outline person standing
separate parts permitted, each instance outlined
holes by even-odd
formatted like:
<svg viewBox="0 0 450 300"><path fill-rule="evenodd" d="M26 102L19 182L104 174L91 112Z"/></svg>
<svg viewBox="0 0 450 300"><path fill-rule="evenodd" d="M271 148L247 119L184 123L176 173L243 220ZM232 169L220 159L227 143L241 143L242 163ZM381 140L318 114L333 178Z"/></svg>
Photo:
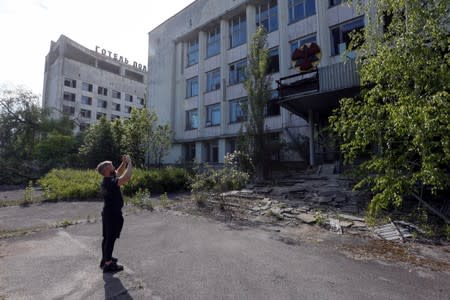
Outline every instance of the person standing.
<svg viewBox="0 0 450 300"><path fill-rule="evenodd" d="M123 271L123 266L117 264L118 259L112 256L115 242L120 236L124 221L122 213L123 199L120 187L129 181L132 175L132 163L129 155L123 155L121 163L117 171L111 161L104 161L98 164L96 169L103 177L100 190L104 200L104 205L102 213L102 230L103 234L102 247L102 258L100 264L100 268L102 268L104 273Z"/></svg>

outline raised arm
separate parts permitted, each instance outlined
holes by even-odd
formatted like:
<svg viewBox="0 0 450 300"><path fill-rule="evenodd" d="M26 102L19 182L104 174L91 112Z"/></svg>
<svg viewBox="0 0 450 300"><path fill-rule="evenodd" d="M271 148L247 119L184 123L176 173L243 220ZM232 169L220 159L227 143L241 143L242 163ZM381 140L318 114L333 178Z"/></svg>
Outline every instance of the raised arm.
<svg viewBox="0 0 450 300"><path fill-rule="evenodd" d="M118 185L121 186L128 182L131 178L132 174L132 163L130 158L129 155L126 155L126 159L127 167L124 173L119 177L118 181Z"/></svg>
<svg viewBox="0 0 450 300"><path fill-rule="evenodd" d="M117 169L117 175L120 177L122 175L126 168L127 163L126 160L126 156L128 155L122 155L121 162L120 166Z"/></svg>

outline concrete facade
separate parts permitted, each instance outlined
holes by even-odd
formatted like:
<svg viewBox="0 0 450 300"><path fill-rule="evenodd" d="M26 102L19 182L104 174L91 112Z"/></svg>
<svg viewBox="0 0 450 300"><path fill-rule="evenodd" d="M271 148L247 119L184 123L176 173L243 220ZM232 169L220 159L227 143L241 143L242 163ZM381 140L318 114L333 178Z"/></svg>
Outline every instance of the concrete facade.
<svg viewBox="0 0 450 300"><path fill-rule="evenodd" d="M249 41L256 30L258 19L262 24L268 14L268 48L279 54L274 56L278 61L279 69L271 74L272 88L276 91L276 80L300 72L292 66L291 57L293 45L301 45L302 40L313 38L321 48L322 56L319 67L323 67L343 62L343 58L336 51L346 45L336 45L340 28L355 20L364 20L355 7L329 0L308 0L302 1L280 0L271 1L219 0L197 0L150 32L149 37L148 77L149 107L157 112L161 121L168 121L175 132L174 143L166 162L171 163L183 162L193 158L202 162L223 162L223 156L235 148L235 139L242 125L236 117L233 102L246 97L247 93L242 82L234 83L230 78L230 71L233 78L236 68L235 63L246 59L249 49ZM267 132L287 141L294 135L312 136L313 132L307 120L283 108L276 109L276 103L270 103L275 109L266 116L265 125ZM207 55L214 40L211 36L220 31L220 50L214 55ZM280 159L286 161L300 161L304 159L297 153L281 153ZM211 89L210 76L216 69L221 74L218 83ZM242 43L231 44L239 38L246 40ZM190 61L196 54L199 59ZM239 36L241 29L246 31ZM199 44L195 50L195 42ZM191 120L191 111L194 116Z"/></svg>
<svg viewBox="0 0 450 300"><path fill-rule="evenodd" d="M114 55L108 56L106 50L100 49L91 50L79 44L62 34L56 42L51 42L50 51L46 57L43 96L43 107L50 108L53 117L58 118L65 114L75 120L76 127L75 131L84 130L87 126L96 122L100 117L105 116L108 120L116 118L129 118L131 108L141 108L145 106L146 76L146 67L129 65L128 59Z"/></svg>

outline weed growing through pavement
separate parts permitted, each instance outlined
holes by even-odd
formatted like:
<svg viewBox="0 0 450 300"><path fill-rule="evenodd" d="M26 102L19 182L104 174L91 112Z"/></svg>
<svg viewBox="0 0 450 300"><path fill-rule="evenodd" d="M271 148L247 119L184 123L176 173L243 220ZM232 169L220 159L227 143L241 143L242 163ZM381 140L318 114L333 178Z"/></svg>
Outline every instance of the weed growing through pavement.
<svg viewBox="0 0 450 300"><path fill-rule="evenodd" d="M21 201L21 205L25 206L30 205L33 201L33 195L34 189L32 181L29 181L28 185L25 189L24 194L24 198L22 202Z"/></svg>
<svg viewBox="0 0 450 300"><path fill-rule="evenodd" d="M151 202L150 196L150 192L146 189L139 189L136 193L134 197L130 199L131 204L138 207L152 211L153 210L153 206Z"/></svg>
<svg viewBox="0 0 450 300"><path fill-rule="evenodd" d="M316 222L319 226L323 226L325 223L326 219L322 212L318 210L314 213L314 217Z"/></svg>
<svg viewBox="0 0 450 300"><path fill-rule="evenodd" d="M164 193L160 195L160 204L163 208L167 208L169 205L169 199L167 195L167 193Z"/></svg>

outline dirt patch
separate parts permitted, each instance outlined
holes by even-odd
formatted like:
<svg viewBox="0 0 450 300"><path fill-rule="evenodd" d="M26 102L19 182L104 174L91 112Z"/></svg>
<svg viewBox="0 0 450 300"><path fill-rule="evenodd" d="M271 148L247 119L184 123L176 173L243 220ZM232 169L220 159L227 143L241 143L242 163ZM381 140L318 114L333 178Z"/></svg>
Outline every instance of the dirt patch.
<svg viewBox="0 0 450 300"><path fill-rule="evenodd" d="M441 249L434 247L431 256L429 252L425 255L424 247L419 245L405 244L395 242L380 240L368 240L363 243L349 243L343 244L340 248L346 255L354 259L367 260L381 260L389 262L403 263L418 267L423 267L428 268L434 271L441 271L450 272L450 256L444 253L449 251L449 246L445 246ZM438 251L442 253L439 256Z"/></svg>

